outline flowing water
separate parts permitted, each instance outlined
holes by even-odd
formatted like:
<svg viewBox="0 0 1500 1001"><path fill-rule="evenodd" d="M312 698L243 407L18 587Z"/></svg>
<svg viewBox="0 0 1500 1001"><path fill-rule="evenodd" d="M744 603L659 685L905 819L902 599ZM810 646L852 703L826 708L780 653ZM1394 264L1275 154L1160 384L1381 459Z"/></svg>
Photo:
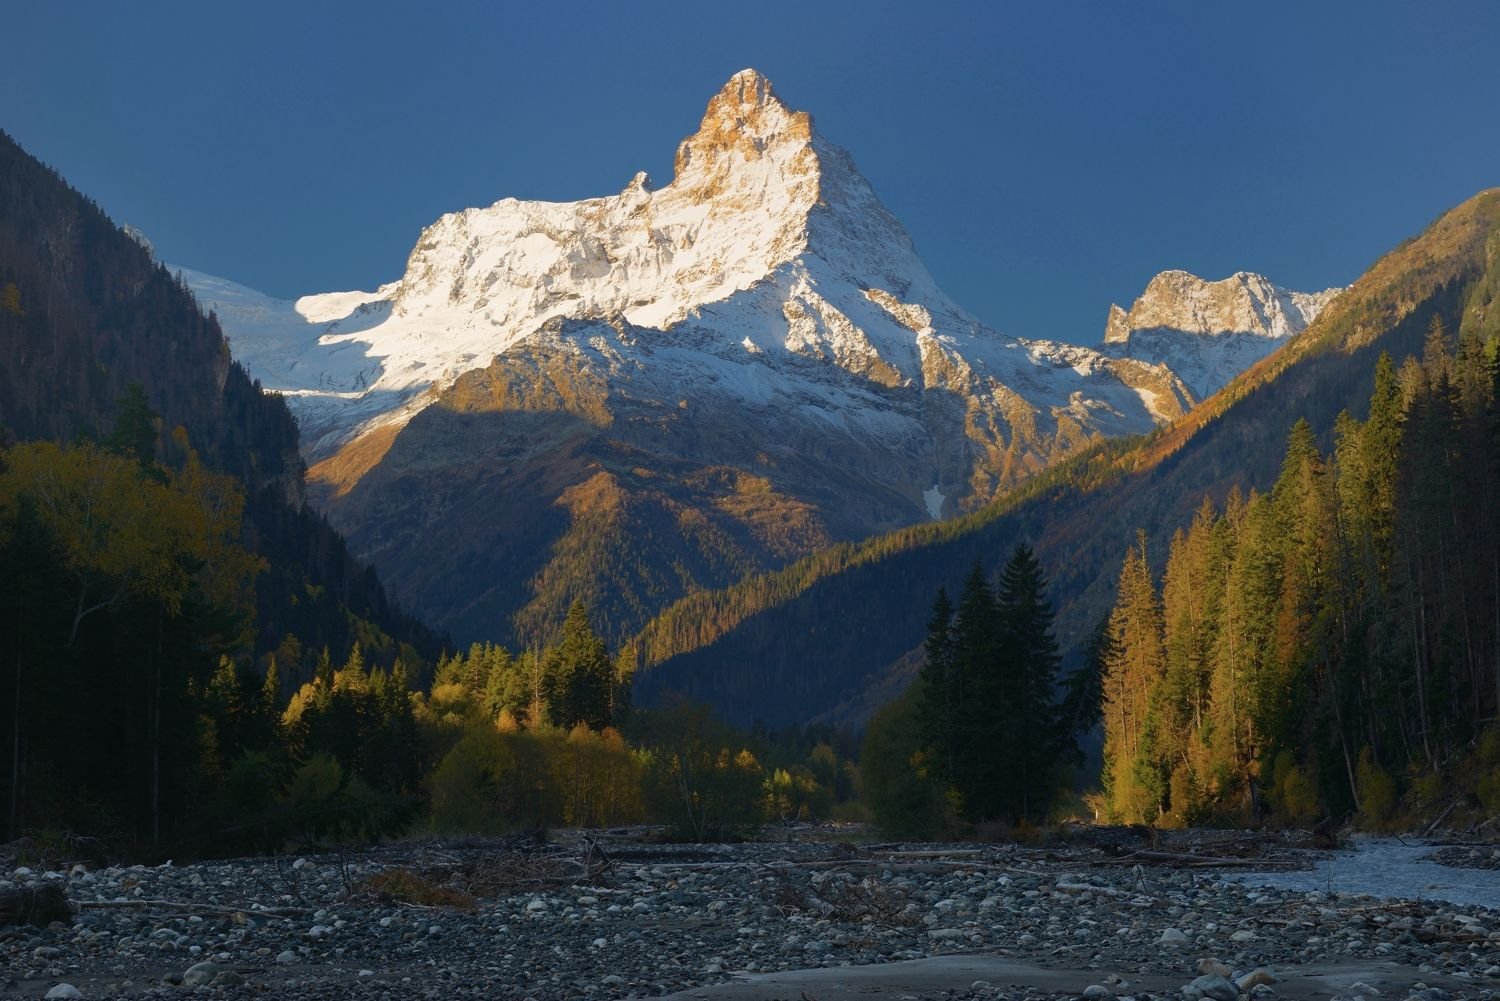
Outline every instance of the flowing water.
<svg viewBox="0 0 1500 1001"><path fill-rule="evenodd" d="M1500 908L1500 869L1465 869L1441 865L1425 858L1437 849L1428 843L1414 840L1405 843L1391 838L1356 838L1351 850L1341 851L1317 863L1312 870L1240 873L1225 878L1242 884L1296 890L1367 894L1375 897L1417 900L1441 900L1453 903Z"/></svg>

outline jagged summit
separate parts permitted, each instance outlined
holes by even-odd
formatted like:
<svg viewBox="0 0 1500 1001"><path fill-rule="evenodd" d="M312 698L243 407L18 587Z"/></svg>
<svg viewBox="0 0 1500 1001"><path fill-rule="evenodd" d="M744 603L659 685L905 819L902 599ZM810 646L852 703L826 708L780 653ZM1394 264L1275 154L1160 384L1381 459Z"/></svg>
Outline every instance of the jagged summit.
<svg viewBox="0 0 1500 1001"><path fill-rule="evenodd" d="M1240 371L1277 348L1286 339L1306 328L1342 290L1336 288L1314 293L1295 292L1275 285L1262 275L1241 271L1219 281L1208 281L1183 270L1167 270L1155 275L1128 312L1117 305L1110 306L1104 337L1105 350L1113 355L1167 365L1184 380L1200 400L1214 392Z"/></svg>
<svg viewBox="0 0 1500 1001"><path fill-rule="evenodd" d="M1275 285L1262 275L1241 271L1219 281L1209 281L1185 271L1173 269L1154 276L1128 313L1116 304L1110 307L1104 340L1106 344L1127 342L1133 334L1143 330L1168 329L1194 334L1211 335L1235 332L1280 339L1302 331L1341 289L1330 289L1314 293L1293 292Z"/></svg>
<svg viewBox="0 0 1500 1001"><path fill-rule="evenodd" d="M726 153L747 162L765 158L784 162L797 156L812 141L812 118L807 112L792 110L777 96L770 81L753 69L745 69L735 74L710 100L698 130L679 145L674 163L675 178L680 181L688 174L713 174L719 169L735 167L734 160L726 158Z"/></svg>

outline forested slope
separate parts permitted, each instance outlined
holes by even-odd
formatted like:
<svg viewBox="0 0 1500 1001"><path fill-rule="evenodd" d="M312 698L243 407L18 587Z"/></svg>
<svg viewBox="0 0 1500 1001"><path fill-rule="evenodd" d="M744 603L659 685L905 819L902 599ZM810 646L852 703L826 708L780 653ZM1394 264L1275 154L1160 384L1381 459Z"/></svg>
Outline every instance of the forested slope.
<svg viewBox="0 0 1500 1001"><path fill-rule="evenodd" d="M261 707L256 728L275 717L285 683L308 679L332 649L410 678L440 654L440 638L392 606L374 573L350 557L340 536L306 505L296 425L281 399L264 393L233 360L216 321L200 311L192 295L92 203L0 133L0 490L0 689L6 693L0 763L1 828L11 836L40 827L103 834L120 844L160 846L198 838L188 851L203 852L208 832L250 801L234 796L233 765L266 734L216 723L243 701ZM283 771L268 765L240 770L275 790ZM396 775L381 792L406 795L411 783ZM264 692L261 675L276 665Z"/></svg>
<svg viewBox="0 0 1500 1001"><path fill-rule="evenodd" d="M925 618L939 585L954 589L976 558L997 566L1017 540L1029 541L1051 577L1062 643L1075 648L1109 610L1120 562L1139 528L1164 539L1189 519L1206 494L1220 504L1233 487L1266 489L1278 473L1289 428L1304 417L1321 445L1328 448L1335 419L1345 408L1362 419L1367 409L1381 351L1400 359L1419 352L1433 315L1457 331L1468 314L1492 337L1497 319L1492 304L1500 270L1500 191L1490 190L1451 210L1423 233L1380 259L1307 330L1175 423L1131 447L1103 445L966 519L896 533L824 553L728 589L688 597L659 616L637 638L639 699L650 701L673 689L710 702L735 721L805 719L831 707L922 641ZM1158 569L1166 553L1148 554Z"/></svg>

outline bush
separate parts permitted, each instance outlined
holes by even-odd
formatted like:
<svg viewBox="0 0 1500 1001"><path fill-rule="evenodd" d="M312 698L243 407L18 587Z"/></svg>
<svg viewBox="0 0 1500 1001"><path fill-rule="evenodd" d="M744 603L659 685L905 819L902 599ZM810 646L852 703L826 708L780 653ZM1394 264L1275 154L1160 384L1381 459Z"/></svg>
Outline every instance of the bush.
<svg viewBox="0 0 1500 1001"><path fill-rule="evenodd" d="M619 733L610 727L598 733L579 723L564 738L557 733L529 739L544 741L552 764L552 779L561 797L562 822L570 825L602 827L635 822L642 818L641 787L642 766L640 758L628 749Z"/></svg>
<svg viewBox="0 0 1500 1001"><path fill-rule="evenodd" d="M1356 769L1356 783L1361 805L1361 817L1365 825L1373 829L1379 829L1393 813L1397 800L1396 782L1390 774L1380 767L1374 756L1373 749L1367 745L1361 751Z"/></svg>
<svg viewBox="0 0 1500 1001"><path fill-rule="evenodd" d="M956 811L941 785L930 776L925 766L921 744L918 710L921 681L913 684L904 695L877 712L870 722L860 752L861 774L869 805L881 830L892 836L932 839L951 831L955 824Z"/></svg>
<svg viewBox="0 0 1500 1001"><path fill-rule="evenodd" d="M1272 781L1271 798L1280 820L1288 826L1305 826L1316 820L1321 812L1321 805L1316 784L1296 762L1290 749L1282 749L1276 756L1272 770Z"/></svg>
<svg viewBox="0 0 1500 1001"><path fill-rule="evenodd" d="M468 731L448 752L428 780L434 827L443 832L497 834L542 828L560 822L563 810L540 740L528 733L504 734L489 728Z"/></svg>
<svg viewBox="0 0 1500 1001"><path fill-rule="evenodd" d="M1497 765L1486 774L1480 778L1476 785L1476 793L1482 807L1492 816L1500 813L1500 765Z"/></svg>
<svg viewBox="0 0 1500 1001"><path fill-rule="evenodd" d="M357 884L355 890L370 893L383 902L396 902L423 907L445 907L471 911L477 906L474 899L466 894L444 887L439 886L405 868L397 868L376 873Z"/></svg>

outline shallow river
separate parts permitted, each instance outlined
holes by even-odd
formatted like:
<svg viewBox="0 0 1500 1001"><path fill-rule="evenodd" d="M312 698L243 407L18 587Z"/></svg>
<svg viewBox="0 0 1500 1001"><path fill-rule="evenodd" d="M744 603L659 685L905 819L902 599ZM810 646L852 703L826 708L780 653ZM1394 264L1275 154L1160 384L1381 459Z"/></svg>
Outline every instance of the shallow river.
<svg viewBox="0 0 1500 1001"><path fill-rule="evenodd" d="M1235 882L1297 890L1369 894L1378 897L1418 900L1430 899L1500 908L1500 870L1465 869L1448 867L1423 859L1437 849L1414 839L1404 844L1394 839L1357 838L1351 850L1337 853L1310 870L1287 872L1250 872L1226 877Z"/></svg>

